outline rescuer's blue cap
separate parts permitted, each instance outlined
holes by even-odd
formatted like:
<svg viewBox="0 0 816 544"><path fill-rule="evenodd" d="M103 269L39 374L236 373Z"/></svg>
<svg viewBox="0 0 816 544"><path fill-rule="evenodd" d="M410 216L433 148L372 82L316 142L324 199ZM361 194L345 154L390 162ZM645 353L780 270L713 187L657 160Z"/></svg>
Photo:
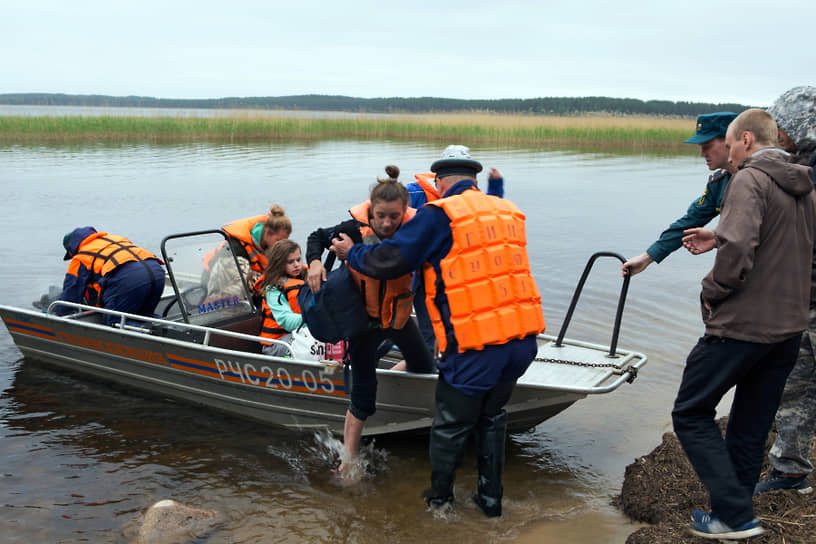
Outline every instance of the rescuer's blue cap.
<svg viewBox="0 0 816 544"><path fill-rule="evenodd" d="M66 252L64 256L64 260L70 260L80 244L87 237L97 232L96 228L89 226L85 227L81 227L74 229L63 236L63 247L65 248ZM71 241L75 234L79 237L74 243L74 247L72 251Z"/></svg>
<svg viewBox="0 0 816 544"><path fill-rule="evenodd" d="M730 112L718 112L715 113L700 115L697 119L695 135L684 141L684 143L701 144L706 142L716 137L725 137L727 129L730 123L736 118L737 114Z"/></svg>
<svg viewBox="0 0 816 544"><path fill-rule="evenodd" d="M66 252L64 256L64 260L71 260L70 245L70 239L74 231L72 230L64 235L63 240L63 247L65 248Z"/></svg>

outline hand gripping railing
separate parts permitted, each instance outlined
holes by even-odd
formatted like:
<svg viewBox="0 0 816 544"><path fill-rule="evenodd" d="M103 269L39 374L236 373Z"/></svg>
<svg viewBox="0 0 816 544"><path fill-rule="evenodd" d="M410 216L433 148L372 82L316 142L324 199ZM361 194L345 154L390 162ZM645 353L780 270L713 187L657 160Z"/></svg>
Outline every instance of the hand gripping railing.
<svg viewBox="0 0 816 544"><path fill-rule="evenodd" d="M554 345L561 348L564 337L586 280L593 265L596 260L601 257L611 257L619 259L623 263L627 262L625 258L618 254L613 252L596 252L591 256L586 265L582 275L577 285L567 313L556 341ZM631 274L628 268L625 273L617 308L608 357L617 357L616 350L623 310Z"/></svg>

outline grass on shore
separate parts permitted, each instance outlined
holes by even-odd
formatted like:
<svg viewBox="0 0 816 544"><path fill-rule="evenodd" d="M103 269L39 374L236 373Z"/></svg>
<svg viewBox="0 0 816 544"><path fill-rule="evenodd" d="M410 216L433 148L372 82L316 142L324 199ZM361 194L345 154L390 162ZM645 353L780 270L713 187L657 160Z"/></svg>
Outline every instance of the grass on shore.
<svg viewBox="0 0 816 544"><path fill-rule="evenodd" d="M602 149L615 148L674 151L688 150L681 142L693 133L695 121L687 119L634 116L590 115L570 117L473 113L394 115L379 117L365 116L341 118L312 118L248 112L208 118L168 117L73 116L51 117L0 116L0 143L27 143L140 142L168 143L202 141L234 142L337 139L341 138L444 142L456 141L500 145L549 145L590 146Z"/></svg>

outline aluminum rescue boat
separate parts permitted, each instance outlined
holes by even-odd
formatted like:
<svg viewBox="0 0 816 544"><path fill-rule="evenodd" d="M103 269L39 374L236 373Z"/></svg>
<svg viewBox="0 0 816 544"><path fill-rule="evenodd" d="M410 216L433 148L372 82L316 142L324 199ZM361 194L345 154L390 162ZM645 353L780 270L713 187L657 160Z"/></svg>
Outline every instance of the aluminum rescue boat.
<svg viewBox="0 0 816 544"><path fill-rule="evenodd" d="M150 318L61 301L52 302L43 310L14 308L0 304L0 316L27 362L37 361L77 373L90 375L140 390L178 399L253 420L298 430L326 429L342 435L350 388L350 374L338 360L313 361L265 356L260 351L260 311L251 293L239 259L232 254L222 230L171 235L163 240L161 249L170 280L157 311L162 318ZM588 395L611 392L626 382L632 382L647 359L642 353L617 349L617 338L629 277L624 278L610 346L565 340L563 336L594 259L603 256L622 257L612 253L596 253L587 264L559 336L539 335L537 357L519 381L506 408L510 431L526 430L553 416ZM401 356L393 351L381 359L378 371L377 412L366 422L365 435L429 430L435 413L434 397L437 375L389 370ZM213 251L226 252L230 259L221 262L220 279L233 278L232 285L213 288L213 271L206 264ZM115 326L105 325L106 313L117 318ZM56 315L59 308L70 308L68 315Z"/></svg>

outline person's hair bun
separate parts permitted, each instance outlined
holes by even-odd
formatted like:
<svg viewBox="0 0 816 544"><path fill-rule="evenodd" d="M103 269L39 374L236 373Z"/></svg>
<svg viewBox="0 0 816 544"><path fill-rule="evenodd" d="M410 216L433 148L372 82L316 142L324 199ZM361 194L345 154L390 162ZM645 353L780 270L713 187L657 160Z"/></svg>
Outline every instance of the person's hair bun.
<svg viewBox="0 0 816 544"><path fill-rule="evenodd" d="M397 183L400 172L400 170L397 166L393 165L388 165L385 167L385 171L388 177L386 178L377 178L377 182L380 184Z"/></svg>
<svg viewBox="0 0 816 544"><path fill-rule="evenodd" d="M388 165L384 168L386 173L391 179L395 180L399 177L400 171L400 170L397 166L393 165Z"/></svg>

